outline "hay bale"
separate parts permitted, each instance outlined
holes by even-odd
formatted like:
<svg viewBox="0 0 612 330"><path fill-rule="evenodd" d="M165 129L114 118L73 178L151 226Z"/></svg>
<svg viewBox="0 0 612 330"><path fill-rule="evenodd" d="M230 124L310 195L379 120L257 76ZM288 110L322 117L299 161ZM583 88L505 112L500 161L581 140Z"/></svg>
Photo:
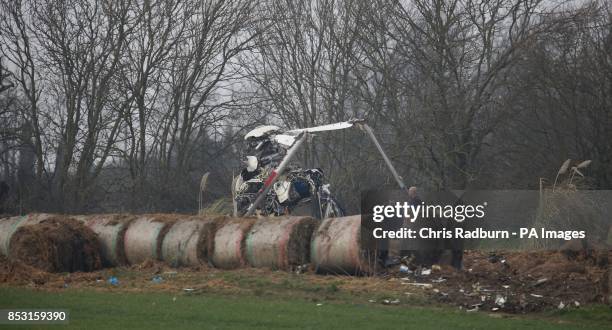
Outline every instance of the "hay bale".
<svg viewBox="0 0 612 330"><path fill-rule="evenodd" d="M36 224L21 226L13 235L10 241L9 258L15 261L22 262L30 266L49 272L59 272L92 271L102 268L99 242L94 232L75 219L55 216Z"/></svg>
<svg viewBox="0 0 612 330"><path fill-rule="evenodd" d="M30 284L41 285L47 283L51 277L50 273L38 269L17 261L8 260L5 256L0 256L0 283L5 283L11 285L21 285Z"/></svg>
<svg viewBox="0 0 612 330"><path fill-rule="evenodd" d="M13 235L17 230L20 226L26 225L35 224L40 222L51 217L51 214L38 213L28 214L29 215L11 217L9 218L0 219L0 254L8 257L9 245L11 239Z"/></svg>
<svg viewBox="0 0 612 330"><path fill-rule="evenodd" d="M161 252L163 239L171 226L177 220L176 216L156 214L154 215L142 215L131 221L124 235L124 244L125 254L128 264L138 264L150 259L155 260L161 260Z"/></svg>
<svg viewBox="0 0 612 330"><path fill-rule="evenodd" d="M355 274L370 273L374 270L375 266L374 254L363 248L361 244L361 215L324 219L313 235L311 246L310 260L318 272L342 274Z"/></svg>
<svg viewBox="0 0 612 330"><path fill-rule="evenodd" d="M103 265L113 267L127 264L127 258L125 253L124 242L125 234L129 226L129 223L137 217L133 215L113 214L103 214L99 215L77 216L76 219L81 221L96 234L100 242Z"/></svg>
<svg viewBox="0 0 612 330"><path fill-rule="evenodd" d="M207 262L209 258L209 253L213 248L214 235L218 225L223 222L224 217L220 217L210 218L198 216L180 220L173 225L163 239L161 256L163 261L173 267L186 266L197 266Z"/></svg>
<svg viewBox="0 0 612 330"><path fill-rule="evenodd" d="M309 256L310 242L315 225L315 220L309 217L272 217L268 218L261 218L255 223L248 234L246 241L246 254L248 263L254 267L268 267L274 269L288 269L292 266L296 266L305 264L309 262Z"/></svg>
<svg viewBox="0 0 612 330"><path fill-rule="evenodd" d="M246 244L246 238L250 230L256 221L256 218L231 218L224 222L215 234L211 261L215 267L229 269L241 267L247 265L245 252Z"/></svg>

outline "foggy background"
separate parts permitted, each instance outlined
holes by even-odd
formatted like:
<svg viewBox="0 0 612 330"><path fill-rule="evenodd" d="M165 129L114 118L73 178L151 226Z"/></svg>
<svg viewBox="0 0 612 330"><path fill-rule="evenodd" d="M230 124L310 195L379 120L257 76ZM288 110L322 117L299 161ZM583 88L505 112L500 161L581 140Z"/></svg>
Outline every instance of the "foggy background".
<svg viewBox="0 0 612 330"><path fill-rule="evenodd" d="M594 160L575 183L579 189L611 189L612 183L612 8L607 1L469 0L358 1L354 0L273 1L223 0L0 0L0 213L23 213L33 211L80 213L105 212L195 212L201 175L211 171L206 202L230 197L231 176L239 173L244 134L257 125L273 124L286 128L301 128L357 118L367 119L407 184L436 189L538 189L541 181L550 185L564 160ZM334 193L351 214L358 210L361 190L396 186L379 154L364 134L357 129L318 134L299 156L304 167L322 167Z"/></svg>

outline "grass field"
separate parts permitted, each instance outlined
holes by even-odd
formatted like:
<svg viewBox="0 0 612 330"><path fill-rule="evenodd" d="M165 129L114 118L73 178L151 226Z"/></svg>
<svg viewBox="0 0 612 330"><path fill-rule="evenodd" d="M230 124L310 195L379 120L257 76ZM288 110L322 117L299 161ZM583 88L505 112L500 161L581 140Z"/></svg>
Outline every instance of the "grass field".
<svg viewBox="0 0 612 330"><path fill-rule="evenodd" d="M314 302L301 299L282 299L252 295L232 296L213 294L190 295L150 292L146 293L99 291L88 289L72 289L49 291L2 287L0 291L0 309L17 308L62 308L71 310L69 328L90 329L125 328L159 329L174 328L195 329L212 328L333 328L402 329L408 328L429 329L493 329L537 328L542 329L591 328L609 328L612 323L612 312L609 307L597 306L562 313L558 312L533 315L528 317L481 313L471 313L449 308L404 306L386 306L370 304L353 304L349 302ZM65 324L53 327L66 328ZM49 325L37 326L46 329Z"/></svg>

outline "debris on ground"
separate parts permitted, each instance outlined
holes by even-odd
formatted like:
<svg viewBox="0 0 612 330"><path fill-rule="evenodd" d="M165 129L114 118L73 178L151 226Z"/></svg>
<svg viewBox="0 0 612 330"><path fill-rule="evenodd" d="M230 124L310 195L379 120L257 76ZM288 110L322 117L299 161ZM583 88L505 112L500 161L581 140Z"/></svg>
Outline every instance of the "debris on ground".
<svg viewBox="0 0 612 330"><path fill-rule="evenodd" d="M392 299L385 299L382 301L383 305L397 305L401 302L400 301L399 299L390 300Z"/></svg>
<svg viewBox="0 0 612 330"><path fill-rule="evenodd" d="M421 268L420 272L406 273L398 270L397 276L401 278L401 284L432 289L428 291L435 300L458 305L468 311L485 310L500 311L512 313L537 311L554 308L563 309L569 307L578 308L582 302L593 303L603 303L608 290L605 285L606 268L599 265L603 264L593 258L594 253L585 253L581 256L570 258L558 251L515 252L493 253L466 250L464 258L464 270L459 271L450 267L434 265L430 268ZM426 276L431 275L431 280Z"/></svg>
<svg viewBox="0 0 612 330"><path fill-rule="evenodd" d="M108 283L114 286L115 286L119 285L119 281L117 277L113 276L112 276L108 279Z"/></svg>
<svg viewBox="0 0 612 330"><path fill-rule="evenodd" d="M52 290L64 288L68 285L72 289L93 288L103 290L163 291L195 295L204 292L215 292L237 294L252 292L255 286L261 294L300 294L316 301L323 299L341 299L335 296L335 291L372 303L394 305L398 291L404 298L398 304L427 301L431 301L457 306L462 310L471 312L480 311L502 313L527 313L548 310L584 308L588 304L601 303L608 293L605 279L607 269L600 266L589 257L574 256L571 260L561 253L553 251L497 253L498 257L508 262L491 262L487 252L466 251L464 258L464 270L458 270L446 265L431 265L426 268L412 268L406 273L399 271L400 264L383 276L318 275L313 272L304 273L296 277L296 273L253 268L245 268L233 270L221 270L204 266L174 269L158 261L150 260L138 265L105 269L88 273L53 273L45 272L19 262L0 257L0 284L4 285L33 287ZM423 269L432 271L426 276L421 275ZM162 283L150 284L157 278L161 279ZM335 290L321 290L331 286Z"/></svg>

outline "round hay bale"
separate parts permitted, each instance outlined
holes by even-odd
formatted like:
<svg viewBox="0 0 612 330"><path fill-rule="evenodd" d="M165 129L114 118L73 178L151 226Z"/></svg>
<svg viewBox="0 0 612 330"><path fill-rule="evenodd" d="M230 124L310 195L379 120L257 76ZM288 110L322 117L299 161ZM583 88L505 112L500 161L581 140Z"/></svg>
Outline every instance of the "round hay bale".
<svg viewBox="0 0 612 330"><path fill-rule="evenodd" d="M214 266L220 268L229 269L241 267L246 265L245 247L246 243L246 236L257 219L251 218L233 218L227 220L216 232L214 238L214 242L211 260Z"/></svg>
<svg viewBox="0 0 612 330"><path fill-rule="evenodd" d="M246 254L248 263L254 267L268 267L274 269L288 269L292 266L296 266L303 265L309 262L310 242L315 225L315 220L309 217L272 217L270 218L261 218L254 224L249 233L246 240Z"/></svg>
<svg viewBox="0 0 612 330"><path fill-rule="evenodd" d="M166 215L142 215L131 221L124 235L124 244L125 254L128 264L138 264L150 259L155 260L161 260L161 252L163 239L174 221Z"/></svg>
<svg viewBox="0 0 612 330"><path fill-rule="evenodd" d="M214 236L217 226L220 222L218 218L204 218L199 216L185 219L177 222L170 228L163 240L162 247L162 259L172 267L187 266L197 266L207 262L209 257L209 252L213 247Z"/></svg>
<svg viewBox="0 0 612 330"><path fill-rule="evenodd" d="M124 246L124 238L130 222L137 217L132 215L112 214L104 214L101 215L78 216L77 219L81 221L96 234L100 242L102 260L104 265L113 267L127 264L127 259Z"/></svg>
<svg viewBox="0 0 612 330"><path fill-rule="evenodd" d="M351 274L370 273L375 265L374 261L370 259L370 253L361 247L361 216L357 215L345 217L324 219L313 235L310 255L311 261L318 272L345 274Z"/></svg>
<svg viewBox="0 0 612 330"><path fill-rule="evenodd" d="M10 242L9 259L49 272L71 272L80 271L87 272L102 268L99 242L94 232L75 219L55 216L36 224L21 226L13 235Z"/></svg>
<svg viewBox="0 0 612 330"><path fill-rule="evenodd" d="M29 215L11 217L9 218L0 219L0 255L8 256L9 246L11 238L18 228L24 225L36 224L42 221L51 217L51 214L39 213L27 214Z"/></svg>

